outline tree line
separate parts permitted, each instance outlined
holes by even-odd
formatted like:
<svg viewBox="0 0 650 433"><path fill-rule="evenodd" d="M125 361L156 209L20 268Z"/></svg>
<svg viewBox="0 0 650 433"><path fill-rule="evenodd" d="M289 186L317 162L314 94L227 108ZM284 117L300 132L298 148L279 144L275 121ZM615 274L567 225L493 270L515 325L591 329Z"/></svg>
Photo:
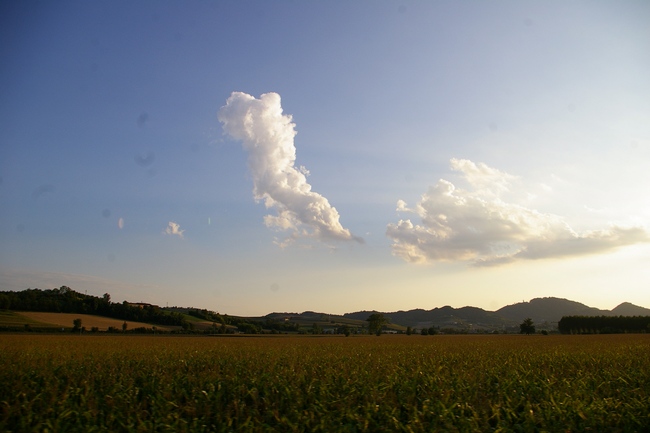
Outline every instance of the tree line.
<svg viewBox="0 0 650 433"><path fill-rule="evenodd" d="M650 332L650 316L564 316L558 323L558 329L561 333L568 334L591 334L622 333L639 333Z"/></svg>

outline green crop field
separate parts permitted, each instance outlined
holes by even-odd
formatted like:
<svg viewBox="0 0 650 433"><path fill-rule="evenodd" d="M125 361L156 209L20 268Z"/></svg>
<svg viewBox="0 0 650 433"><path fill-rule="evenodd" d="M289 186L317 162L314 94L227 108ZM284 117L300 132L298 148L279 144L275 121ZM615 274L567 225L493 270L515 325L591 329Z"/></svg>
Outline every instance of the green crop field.
<svg viewBox="0 0 650 433"><path fill-rule="evenodd" d="M170 432L194 431L363 432L393 431L416 432L449 431L472 432L501 431L602 431L641 432L650 430L650 335L552 336L452 336L259 337L202 337L38 335L0 335L0 431L17 432L125 431Z"/></svg>

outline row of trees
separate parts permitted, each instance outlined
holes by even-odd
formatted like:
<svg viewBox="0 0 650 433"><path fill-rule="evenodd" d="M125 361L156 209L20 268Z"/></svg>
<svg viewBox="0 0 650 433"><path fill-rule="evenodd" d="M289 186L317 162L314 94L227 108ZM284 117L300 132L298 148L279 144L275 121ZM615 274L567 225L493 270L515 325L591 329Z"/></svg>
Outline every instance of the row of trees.
<svg viewBox="0 0 650 433"><path fill-rule="evenodd" d="M77 318L73 320L73 327L72 332L77 332L81 333L86 331L86 328L81 324L83 323L81 318ZM122 332L127 332L128 326L126 320L121 327ZM108 328L108 332L118 332L118 328L112 326ZM90 332L98 332L100 328L96 327L92 327ZM135 328L138 329L145 329L143 328Z"/></svg>
<svg viewBox="0 0 650 433"><path fill-rule="evenodd" d="M650 316L564 316L558 324L558 328L561 333L634 333L650 332ZM378 336L383 326L389 322L379 313L374 313L367 319L371 333L376 332ZM531 318L526 318L519 326L521 334L529 335L536 333L536 328ZM421 330L421 335L430 335L437 334L438 330L434 327L429 328L425 328ZM409 325L406 332L408 335L416 332ZM547 335L547 331L543 330L542 333Z"/></svg>
<svg viewBox="0 0 650 433"><path fill-rule="evenodd" d="M558 323L558 328L560 332L565 334L622 333L637 333L650 332L650 316L564 316Z"/></svg>

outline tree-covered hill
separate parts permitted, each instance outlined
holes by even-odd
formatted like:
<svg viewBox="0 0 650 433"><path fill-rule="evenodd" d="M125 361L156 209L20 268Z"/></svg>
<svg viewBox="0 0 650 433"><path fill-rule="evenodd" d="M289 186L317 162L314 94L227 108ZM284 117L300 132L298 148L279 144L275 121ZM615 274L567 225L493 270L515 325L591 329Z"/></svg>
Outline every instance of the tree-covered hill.
<svg viewBox="0 0 650 433"><path fill-rule="evenodd" d="M612 310L611 311L611 315L616 316L650 316L650 309L637 306L628 302L624 302L619 305Z"/></svg>
<svg viewBox="0 0 650 433"><path fill-rule="evenodd" d="M489 331L509 329L517 326L518 321L507 319L493 312L486 311L476 307L470 307L454 308L450 306L446 306L429 310L417 309L406 311L401 311L386 313L382 313L393 323L397 323L404 326L409 326L417 329L428 328L432 326L444 329L462 331ZM362 311L358 312L345 314L344 317L354 319L364 319L376 311Z"/></svg>
<svg viewBox="0 0 650 433"><path fill-rule="evenodd" d="M339 333L346 330L361 331L367 327L367 320L373 313L380 313L389 321L385 328L404 333L407 327L416 330L435 328L451 332L517 332L521 320L530 317L540 330L557 330L557 324L563 317L650 316L650 310L625 302L610 311L593 308L577 302L559 298L536 298L529 301L506 306L494 312L468 306L460 308L446 306L429 310L419 309L393 312L361 311L339 315L309 311L301 313L273 313L259 317L237 317L197 308L165 307L141 303L112 303L108 292L101 297L79 293L66 286L51 290L31 289L20 291L0 291L0 310L70 313L98 315L123 320L169 326L177 326L187 331L204 331L218 333L240 332L247 333L277 332L282 333Z"/></svg>
<svg viewBox="0 0 650 433"><path fill-rule="evenodd" d="M430 310L416 309L406 311L388 312L382 313L393 323L420 329L431 326L452 331L468 332L481 331L501 331L518 332L520 322L526 318L531 318L540 330L552 330L557 329L557 324L564 316L583 316L587 317L602 316L650 316L650 309L637 306L626 302L621 304L613 310L603 310L591 307L581 303L561 298L548 297L532 299L528 302L523 302L503 307L493 312L474 307L454 308L450 306L446 306ZM360 311L344 314L346 318L363 320L376 311Z"/></svg>
<svg viewBox="0 0 650 433"><path fill-rule="evenodd" d="M0 309L5 310L90 314L131 321L162 325L188 327L187 322L182 314L166 311L158 306L146 304L115 303L110 300L108 292L101 297L79 293L66 286L61 286L60 288L43 290L39 289L28 289L21 291L0 291Z"/></svg>
<svg viewBox="0 0 650 433"><path fill-rule="evenodd" d="M588 316L595 316L606 315L610 312L607 310L602 310L577 302L565 299L552 297L533 298L528 302L523 302L510 305L501 308L495 312L508 319L514 320L529 317L536 323L556 323L564 316L571 316L575 315Z"/></svg>

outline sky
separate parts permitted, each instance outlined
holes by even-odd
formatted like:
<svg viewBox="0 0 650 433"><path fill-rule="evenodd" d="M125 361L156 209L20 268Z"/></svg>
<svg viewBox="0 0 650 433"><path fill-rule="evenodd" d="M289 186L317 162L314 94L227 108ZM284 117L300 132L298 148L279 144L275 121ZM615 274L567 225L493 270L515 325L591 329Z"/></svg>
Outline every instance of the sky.
<svg viewBox="0 0 650 433"><path fill-rule="evenodd" d="M362 310L392 311L470 305L490 310L539 297L561 297L608 310L625 301L650 308L650 25L649 1L312 1L99 1L5 1L0 9L0 290L49 289L64 285L92 295L110 293L113 300L203 308L231 315L256 316L276 312L316 311L337 314Z"/></svg>

